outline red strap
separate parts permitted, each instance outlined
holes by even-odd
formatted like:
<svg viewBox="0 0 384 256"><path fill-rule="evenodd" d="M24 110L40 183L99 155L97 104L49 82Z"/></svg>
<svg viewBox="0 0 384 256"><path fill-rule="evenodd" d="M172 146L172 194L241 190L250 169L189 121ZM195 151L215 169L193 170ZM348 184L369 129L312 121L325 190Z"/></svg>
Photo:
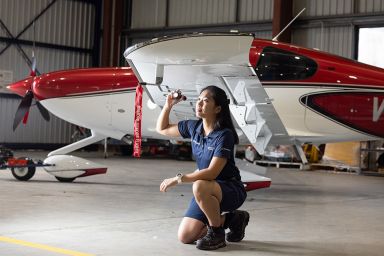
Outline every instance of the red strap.
<svg viewBox="0 0 384 256"><path fill-rule="evenodd" d="M141 154L141 142L142 140L141 135L141 131L142 111L142 97L143 89L141 85L139 84L136 88L135 106L134 121L134 135L133 152L133 156L139 158Z"/></svg>

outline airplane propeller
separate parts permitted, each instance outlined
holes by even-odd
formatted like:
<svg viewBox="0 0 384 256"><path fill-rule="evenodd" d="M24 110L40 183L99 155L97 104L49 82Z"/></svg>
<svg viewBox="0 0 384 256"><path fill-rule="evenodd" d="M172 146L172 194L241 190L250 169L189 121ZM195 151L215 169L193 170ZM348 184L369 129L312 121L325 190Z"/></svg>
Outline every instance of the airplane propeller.
<svg viewBox="0 0 384 256"><path fill-rule="evenodd" d="M30 107L32 106L32 102L34 98L34 95L32 90L28 90L27 92L21 101L19 105L14 118L13 126L13 130L14 132L22 120L25 125L26 123L28 118ZM48 111L40 102L36 101L35 105L36 105L39 111L42 116L46 121L50 121L50 115Z"/></svg>
<svg viewBox="0 0 384 256"><path fill-rule="evenodd" d="M36 68L36 60L34 52L34 45L33 47L32 54L31 69L30 76L32 77L31 81L29 81L28 87L29 87L25 95L21 101L19 105L14 118L13 126L13 130L14 132L22 120L24 124L26 124L28 119L30 107L31 107L33 99L34 99L33 88L33 83L35 79L36 73L40 74L39 73ZM35 100L35 104L44 119L44 120L48 121L50 120L50 116L48 111L39 101Z"/></svg>
<svg viewBox="0 0 384 256"><path fill-rule="evenodd" d="M13 128L13 132L24 118L24 120L25 120L31 106L33 98L33 93L32 91L28 91L25 95L23 99L21 101L16 112L14 119Z"/></svg>
<svg viewBox="0 0 384 256"><path fill-rule="evenodd" d="M39 111L42 116L44 120L49 121L50 121L50 115L47 109L38 101L36 101L36 106L38 107Z"/></svg>

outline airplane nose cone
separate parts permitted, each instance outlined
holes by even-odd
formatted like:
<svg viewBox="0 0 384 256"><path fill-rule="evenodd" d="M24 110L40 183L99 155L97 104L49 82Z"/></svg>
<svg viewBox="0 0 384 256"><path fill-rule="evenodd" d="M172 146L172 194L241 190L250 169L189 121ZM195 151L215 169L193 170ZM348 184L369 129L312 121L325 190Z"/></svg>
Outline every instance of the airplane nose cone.
<svg viewBox="0 0 384 256"><path fill-rule="evenodd" d="M7 88L9 90L23 97L25 96L26 92L31 90L33 85L34 77L30 77L25 79L8 85Z"/></svg>

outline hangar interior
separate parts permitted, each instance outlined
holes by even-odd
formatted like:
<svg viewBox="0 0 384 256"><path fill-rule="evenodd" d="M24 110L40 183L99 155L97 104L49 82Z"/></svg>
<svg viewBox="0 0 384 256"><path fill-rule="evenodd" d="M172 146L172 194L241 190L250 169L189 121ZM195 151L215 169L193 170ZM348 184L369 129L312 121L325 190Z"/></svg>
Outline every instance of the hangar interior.
<svg viewBox="0 0 384 256"><path fill-rule="evenodd" d="M13 150L19 150L31 157L44 158L48 152L73 142L80 128L51 114L50 122L45 121L36 107L32 107L27 122L13 131L12 124L21 98L6 89L7 84L24 79L29 76L35 56L37 75L59 70L95 67L124 67L128 65L122 54L129 46L156 38L195 33L227 33L231 31L254 34L256 38L272 39L305 7L305 11L285 30L278 40L300 46L316 49L384 68L382 45L384 21L384 0L120 0L1 0L0 5L0 144ZM107 146L101 142L97 152L80 152L80 154L110 166L114 173L107 178L92 177L76 183L58 183L39 173L32 184L14 183L9 174L0 169L2 216L0 232L0 253L18 255L48 255L52 252L68 255L169 255L170 249L181 255L198 255L194 248L176 243L177 223L184 210L184 195L190 195L190 189L182 186L164 197L158 194L158 181L175 171L167 166L184 169L193 169L193 161L176 161L154 157L160 164L144 158L141 163L132 158L105 159ZM276 188L256 193L249 193L246 205L256 223L251 224L248 234L251 238L242 245L233 245L224 251L241 255L283 255L381 255L384 248L381 241L384 228L379 222L383 206L382 177L371 177L384 175L384 140L350 142L326 146L329 156L341 163L328 165L332 171L348 171L346 176L329 176L323 172L327 165L319 165L320 172L290 172L291 168L275 169L283 156L273 155L273 161L261 157L260 163L268 167L266 173L275 179ZM244 148L241 154L252 162L256 161L254 154ZM306 148L307 158L318 157L318 149ZM159 145L152 151L148 148L149 154L165 155L160 148L169 143ZM110 140L108 150L121 143ZM21 241L35 241L34 249ZM50 250L45 250L43 244L51 245ZM368 175L354 177L351 173ZM131 211L141 205L141 211Z"/></svg>
<svg viewBox="0 0 384 256"><path fill-rule="evenodd" d="M0 84L1 124L0 143L13 148L42 148L51 150L72 142L77 132L76 127L55 116L48 122L44 121L35 108L31 108L29 119L26 125L13 131L11 126L20 98L11 93L5 88L8 83L21 80L29 75L33 53L37 61L37 72L42 74L53 71L76 68L118 66L128 66L122 54L126 48L140 42L159 37L195 33L213 33L235 31L254 34L256 38L270 39L281 31L287 23L304 8L307 8L290 27L280 36L279 40L300 46L316 49L379 66L381 57L380 44L372 45L375 40L370 40L365 31L377 30L375 38L379 35L383 20L384 2L377 0L358 1L354 0L329 1L325 0L312 1L308 0L280 1L262 0L209 0L205 1L175 0L84 1L78 0L73 1L55 0L12 1L4 0L1 7L0 54L1 79ZM374 173L380 171L384 164L384 157L377 163L382 153L382 141L365 143L357 148L347 160L352 166L357 166ZM379 53L370 51L366 53L361 52L376 48ZM342 159L346 157L332 155L331 159L338 158ZM364 155L357 157L357 150ZM306 153L311 158L311 151ZM360 39L360 31L364 32Z"/></svg>

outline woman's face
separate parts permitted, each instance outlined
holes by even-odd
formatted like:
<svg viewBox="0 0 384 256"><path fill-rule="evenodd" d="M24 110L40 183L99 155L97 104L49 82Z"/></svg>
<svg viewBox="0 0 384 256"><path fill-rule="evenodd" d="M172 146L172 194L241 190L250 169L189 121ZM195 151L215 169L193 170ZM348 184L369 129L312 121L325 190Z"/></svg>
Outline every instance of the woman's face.
<svg viewBox="0 0 384 256"><path fill-rule="evenodd" d="M200 95L196 103L196 117L201 118L208 118L213 119L211 118L216 118L216 114L220 112L221 108L220 106L216 106L213 98L211 94L208 90L204 90Z"/></svg>

